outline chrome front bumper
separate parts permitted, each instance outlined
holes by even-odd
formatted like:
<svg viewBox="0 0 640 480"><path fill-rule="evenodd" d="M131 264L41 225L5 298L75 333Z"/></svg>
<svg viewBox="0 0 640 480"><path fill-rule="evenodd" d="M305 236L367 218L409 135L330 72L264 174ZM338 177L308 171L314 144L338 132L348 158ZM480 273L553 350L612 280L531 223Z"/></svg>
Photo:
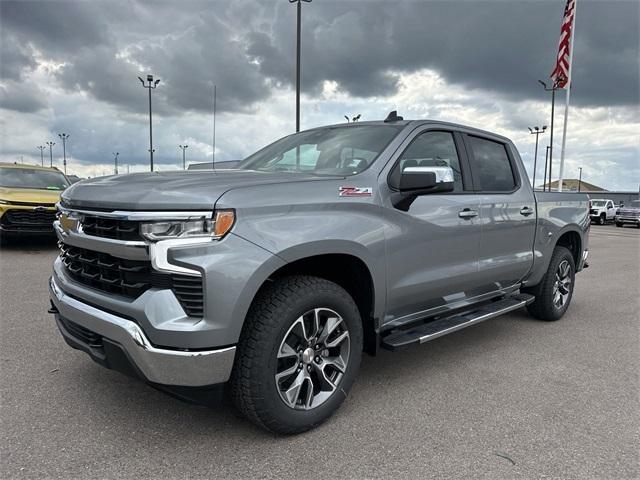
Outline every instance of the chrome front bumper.
<svg viewBox="0 0 640 480"><path fill-rule="evenodd" d="M232 347L210 350L186 351L154 347L139 326L134 322L103 311L70 297L63 292L52 277L49 284L50 297L56 311L56 316L72 322L119 345L125 351L127 356L148 382L165 385L186 386L203 386L226 382L230 376L234 360L236 347ZM64 328L58 320L58 325L61 330Z"/></svg>

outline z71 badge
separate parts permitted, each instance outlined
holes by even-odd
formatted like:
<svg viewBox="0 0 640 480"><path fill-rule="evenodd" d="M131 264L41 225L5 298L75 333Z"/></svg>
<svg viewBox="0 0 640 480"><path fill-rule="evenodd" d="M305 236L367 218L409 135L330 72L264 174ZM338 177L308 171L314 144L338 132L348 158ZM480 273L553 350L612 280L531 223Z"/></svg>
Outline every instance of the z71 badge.
<svg viewBox="0 0 640 480"><path fill-rule="evenodd" d="M372 196L372 187L353 187L343 186L339 188L339 196L357 197Z"/></svg>

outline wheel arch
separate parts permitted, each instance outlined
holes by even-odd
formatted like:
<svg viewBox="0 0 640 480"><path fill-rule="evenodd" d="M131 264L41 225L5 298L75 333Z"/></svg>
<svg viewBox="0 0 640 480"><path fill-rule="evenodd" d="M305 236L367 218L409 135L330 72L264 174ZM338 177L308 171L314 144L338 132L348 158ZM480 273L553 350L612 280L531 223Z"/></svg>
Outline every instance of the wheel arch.
<svg viewBox="0 0 640 480"><path fill-rule="evenodd" d="M578 268L580 264L582 253L582 239L580 235L577 231L573 230L569 230L560 235L554 246L554 250L558 246L562 246L566 248L571 252L576 268Z"/></svg>
<svg viewBox="0 0 640 480"><path fill-rule="evenodd" d="M237 312L237 317L241 317L242 324L251 304L263 287L279 278L294 275L308 275L326 279L339 285L347 291L354 300L360 312L363 324L364 340L364 351L372 355L377 352L377 333L378 321L384 308L385 295L383 269L379 263L385 259L378 259L378 264L364 246L353 242L327 240L308 244L298 245L281 252L276 256L283 261L271 265L269 272L261 271L259 282L253 282L250 295L251 300L242 311Z"/></svg>

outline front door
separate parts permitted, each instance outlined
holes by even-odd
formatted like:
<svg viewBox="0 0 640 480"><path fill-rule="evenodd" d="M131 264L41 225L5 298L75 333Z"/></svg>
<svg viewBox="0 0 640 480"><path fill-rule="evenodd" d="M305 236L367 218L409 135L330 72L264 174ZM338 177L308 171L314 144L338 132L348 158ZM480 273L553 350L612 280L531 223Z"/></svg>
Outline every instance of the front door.
<svg viewBox="0 0 640 480"><path fill-rule="evenodd" d="M463 152L461 137L456 132L437 130L424 130L415 133L407 139L391 171L418 166L449 166L454 172L455 187L454 192L439 194L430 194L417 197L406 212L387 204L388 225L392 225L386 231L387 251L387 315L383 323L401 323L461 301L472 295L477 281L480 234L479 196L474 193L468 168ZM383 173L385 183L388 177Z"/></svg>

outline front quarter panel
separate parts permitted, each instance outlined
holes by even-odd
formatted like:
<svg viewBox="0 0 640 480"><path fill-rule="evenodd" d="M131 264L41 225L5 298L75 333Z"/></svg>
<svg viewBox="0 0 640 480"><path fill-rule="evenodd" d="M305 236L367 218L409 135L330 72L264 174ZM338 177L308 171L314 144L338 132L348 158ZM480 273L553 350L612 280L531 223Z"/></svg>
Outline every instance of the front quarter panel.
<svg viewBox="0 0 640 480"><path fill-rule="evenodd" d="M379 318L384 309L385 296L384 292L385 252L383 215L376 199L375 171L344 179L321 179L316 182L278 184L278 188L257 186L228 191L216 204L216 208L235 208L237 218L233 233L267 250L288 263L304 258L326 254L345 254L355 256L365 263L372 277L375 293L374 317ZM353 187L371 190L371 195L353 196L340 196L340 187Z"/></svg>

